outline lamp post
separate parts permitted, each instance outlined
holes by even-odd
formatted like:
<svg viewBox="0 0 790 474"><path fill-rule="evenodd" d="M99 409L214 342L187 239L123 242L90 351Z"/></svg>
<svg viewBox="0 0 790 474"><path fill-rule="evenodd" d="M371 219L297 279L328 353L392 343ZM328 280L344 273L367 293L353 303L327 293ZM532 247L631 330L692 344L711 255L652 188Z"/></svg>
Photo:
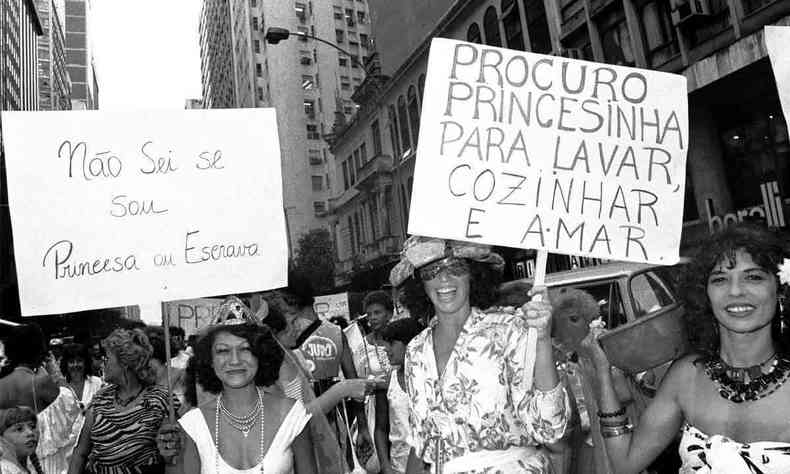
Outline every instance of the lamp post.
<svg viewBox="0 0 790 474"><path fill-rule="evenodd" d="M335 44L318 37L306 33L296 32L295 35L300 37L312 39L327 45L348 56L353 64L357 65L367 75L367 71L365 67L359 60L357 56L341 48ZM275 45L281 41L290 38L291 33L288 29L277 27L269 27L266 32L264 38L267 43Z"/></svg>

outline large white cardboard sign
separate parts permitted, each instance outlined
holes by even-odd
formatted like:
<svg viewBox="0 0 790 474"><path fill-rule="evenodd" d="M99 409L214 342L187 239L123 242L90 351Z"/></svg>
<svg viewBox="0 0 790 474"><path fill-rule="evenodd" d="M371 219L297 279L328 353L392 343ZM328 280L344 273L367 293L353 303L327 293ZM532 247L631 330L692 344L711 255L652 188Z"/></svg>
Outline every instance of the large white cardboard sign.
<svg viewBox="0 0 790 474"><path fill-rule="evenodd" d="M414 234L609 259L671 264L678 260L683 211L688 130L686 78L678 75L509 50L445 39L432 40L423 99L412 202L408 231Z"/></svg>
<svg viewBox="0 0 790 474"><path fill-rule="evenodd" d="M177 326L183 329L187 337L197 333L202 329L210 325L214 319L223 300L218 298L197 298L195 299L174 301L166 303L170 324Z"/></svg>
<svg viewBox="0 0 790 474"><path fill-rule="evenodd" d="M326 320L339 316L350 322L350 314L348 298L348 292L334 294L315 296L313 307L315 312L321 319Z"/></svg>
<svg viewBox="0 0 790 474"><path fill-rule="evenodd" d="M288 256L282 198L281 161L274 109L132 112L69 111L65 112L3 112L2 117L10 208L22 312L28 316L264 290L286 285Z"/></svg>
<svg viewBox="0 0 790 474"><path fill-rule="evenodd" d="M790 27L786 26L765 26L765 42L769 54L780 99L781 104L786 121L790 121L790 51L787 46L790 45Z"/></svg>

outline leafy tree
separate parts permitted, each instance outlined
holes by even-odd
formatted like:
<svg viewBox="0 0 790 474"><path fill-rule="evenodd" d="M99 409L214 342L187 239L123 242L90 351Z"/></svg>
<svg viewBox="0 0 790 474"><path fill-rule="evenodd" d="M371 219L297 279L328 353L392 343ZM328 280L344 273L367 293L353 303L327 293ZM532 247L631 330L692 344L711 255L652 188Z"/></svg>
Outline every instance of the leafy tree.
<svg viewBox="0 0 790 474"><path fill-rule="evenodd" d="M328 230L324 228L310 230L298 239L298 248L294 264L294 271L306 276L310 281L314 289L318 293L329 291L334 288L334 275L335 253L334 245Z"/></svg>

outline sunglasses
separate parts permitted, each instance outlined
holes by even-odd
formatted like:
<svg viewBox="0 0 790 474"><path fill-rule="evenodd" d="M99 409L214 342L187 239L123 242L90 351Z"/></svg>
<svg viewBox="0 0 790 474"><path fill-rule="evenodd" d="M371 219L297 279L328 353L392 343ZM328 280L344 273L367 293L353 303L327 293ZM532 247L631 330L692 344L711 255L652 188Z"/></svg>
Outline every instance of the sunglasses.
<svg viewBox="0 0 790 474"><path fill-rule="evenodd" d="M449 257L421 267L418 271L420 279L424 281L428 281L437 277L441 272L446 271L450 276L459 277L469 274L470 268L466 260Z"/></svg>

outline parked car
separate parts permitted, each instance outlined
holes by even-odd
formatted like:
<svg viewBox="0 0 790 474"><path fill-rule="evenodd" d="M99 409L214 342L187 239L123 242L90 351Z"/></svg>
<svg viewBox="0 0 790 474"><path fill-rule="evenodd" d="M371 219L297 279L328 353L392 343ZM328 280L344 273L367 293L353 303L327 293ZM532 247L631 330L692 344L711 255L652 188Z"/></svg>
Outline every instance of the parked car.
<svg viewBox="0 0 790 474"><path fill-rule="evenodd" d="M682 355L688 348L683 317L685 311L676 293L676 275L679 268L627 262L613 262L600 265L550 274L546 275L545 284L549 289L576 288L589 292L598 303L600 314L610 332L601 338L601 343L613 365L629 373L635 374L662 365ZM506 292L509 285L531 283L531 278L503 283L499 291Z"/></svg>

